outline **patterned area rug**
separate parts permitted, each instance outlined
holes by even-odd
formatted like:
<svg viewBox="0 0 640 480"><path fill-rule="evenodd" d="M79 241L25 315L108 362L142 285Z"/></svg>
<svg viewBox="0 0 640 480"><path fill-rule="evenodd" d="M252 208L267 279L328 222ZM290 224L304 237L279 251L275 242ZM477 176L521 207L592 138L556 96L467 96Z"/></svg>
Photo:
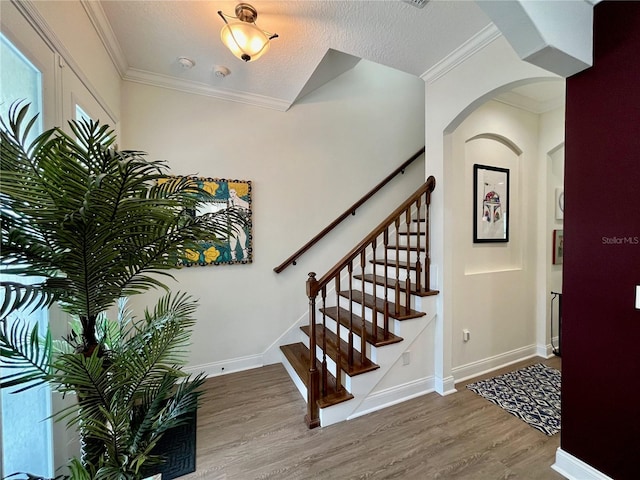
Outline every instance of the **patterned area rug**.
<svg viewBox="0 0 640 480"><path fill-rule="evenodd" d="M468 384L467 388L521 419L533 427L550 436L560 431L560 398L561 372L557 370L542 364L535 364L515 371L486 380Z"/></svg>

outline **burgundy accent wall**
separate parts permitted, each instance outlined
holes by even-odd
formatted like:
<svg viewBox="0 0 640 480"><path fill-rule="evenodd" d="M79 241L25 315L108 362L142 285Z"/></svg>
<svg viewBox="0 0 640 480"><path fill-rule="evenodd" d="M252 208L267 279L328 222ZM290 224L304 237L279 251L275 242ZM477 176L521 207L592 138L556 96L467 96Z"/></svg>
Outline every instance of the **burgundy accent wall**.
<svg viewBox="0 0 640 480"><path fill-rule="evenodd" d="M606 1L594 7L594 67L567 79L565 155L565 248L563 274L562 413L561 448L616 480L640 478L640 364L640 310L635 309L635 286L640 284L640 2Z"/></svg>

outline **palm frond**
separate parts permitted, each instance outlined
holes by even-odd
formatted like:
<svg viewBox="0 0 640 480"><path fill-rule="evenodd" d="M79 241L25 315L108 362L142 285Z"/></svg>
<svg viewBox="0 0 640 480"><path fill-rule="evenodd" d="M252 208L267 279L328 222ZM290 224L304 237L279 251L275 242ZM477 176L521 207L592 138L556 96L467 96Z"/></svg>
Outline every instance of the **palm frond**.
<svg viewBox="0 0 640 480"><path fill-rule="evenodd" d="M0 367L11 369L17 369L16 373L4 376L0 380L0 388L6 388L25 385L13 393L17 393L35 387L47 382L50 378L51 370L50 366L52 358L52 338L48 328L46 334L42 339L39 335L39 327L37 323L31 327L27 322L19 318L13 320L9 325L9 320L5 318L0 320Z"/></svg>
<svg viewBox="0 0 640 480"><path fill-rule="evenodd" d="M183 424L188 421L190 415L194 413L199 405L202 392L201 388L207 378L202 372L192 379L189 375L183 382L179 384L178 388L172 396L170 401L164 414L159 420L155 430L159 433L163 433L170 429Z"/></svg>
<svg viewBox="0 0 640 480"><path fill-rule="evenodd" d="M2 295L2 303L0 306L0 318L4 318L14 312L21 310L27 310L29 314L41 308L48 307L63 296L63 293L67 283L65 279L57 278L50 278L42 282L34 284L27 284L11 281L0 281L0 287ZM21 273L21 271L15 271L3 269L3 273Z"/></svg>
<svg viewBox="0 0 640 480"><path fill-rule="evenodd" d="M108 409L111 402L112 391L109 384L118 380L111 375L108 375L104 365L105 359L99 355L99 349L96 349L89 357L81 353L63 354L56 357L53 363L54 371L51 376L51 381L60 393L78 393L80 402L76 415L71 416L68 422L72 424L81 422L86 425L91 424L92 420L102 418L101 409ZM59 414L55 417L61 419L70 415L71 411L65 411Z"/></svg>

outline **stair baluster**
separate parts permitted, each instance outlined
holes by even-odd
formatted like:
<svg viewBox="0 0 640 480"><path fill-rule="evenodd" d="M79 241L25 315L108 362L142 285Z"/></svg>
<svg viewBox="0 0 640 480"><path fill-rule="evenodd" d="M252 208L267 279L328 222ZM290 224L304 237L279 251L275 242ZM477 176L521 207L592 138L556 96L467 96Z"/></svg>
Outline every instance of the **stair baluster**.
<svg viewBox="0 0 640 480"><path fill-rule="evenodd" d="M335 358L336 368L336 391L342 391L342 381L339 367L342 363L342 358L341 348L337 348L336 359ZM340 273L339 271L334 280L336 296L336 305L340 306ZM338 307L336 335L339 340L341 337L341 311Z"/></svg>
<svg viewBox="0 0 640 480"><path fill-rule="evenodd" d="M319 377L317 367L315 351L316 351L316 327L315 323L316 317L316 300L318 284L315 272L311 272L307 281L307 295L309 299L309 311L310 333L309 350L311 351L307 395L307 413L305 419L306 423L309 428L314 428L320 425L318 401L319 397Z"/></svg>
<svg viewBox="0 0 640 480"><path fill-rule="evenodd" d="M422 292L421 269L421 260L422 262L421 247L422 238L421 231L421 222L422 214L421 210L422 206L422 197L419 197L416 201L416 222L417 243L418 247L417 258L415 264L416 292Z"/></svg>
<svg viewBox="0 0 640 480"><path fill-rule="evenodd" d="M411 303L411 297L412 293L410 276L411 254L412 247L411 246L411 234L410 230L411 226L411 207L408 207L405 212L405 228L407 232L407 236L406 241L407 245L406 254L406 264L407 268L405 268L406 275L405 280L405 305L406 311L409 311ZM420 245L418 240L417 245L417 258L419 258ZM398 277L398 284L400 283L399 276Z"/></svg>
<svg viewBox="0 0 640 480"><path fill-rule="evenodd" d="M354 363L354 358L353 331L353 261L350 261L347 266L349 285L349 315L348 348L348 363L349 367L352 367Z"/></svg>
<svg viewBox="0 0 640 480"><path fill-rule="evenodd" d="M424 291L430 291L430 246L430 231L428 227L430 224L430 210L428 207L430 204L431 190L427 190L425 197L425 212L424 216L425 220L425 257L423 269L424 275Z"/></svg>
<svg viewBox="0 0 640 480"><path fill-rule="evenodd" d="M360 314L361 318L360 353L360 362L364 364L366 357L366 345L367 337L366 332L365 309L365 302L363 301L361 304L361 310ZM362 277L361 286L362 298L364 299L365 295L365 276L366 254L366 250L363 250L360 256L361 272ZM373 295L375 299L375 280L374 283L374 291Z"/></svg>
<svg viewBox="0 0 640 480"><path fill-rule="evenodd" d="M322 349L323 353L322 366L321 377L322 381L321 386L321 396L323 397L327 395L328 391L328 379L327 356L327 347L326 342L327 336L323 334ZM327 328L326 323L326 315L325 311L326 307L326 286L323 286L321 290L322 318L322 323L323 331L326 331Z"/></svg>
<svg viewBox="0 0 640 480"><path fill-rule="evenodd" d="M384 278L384 300L383 309L384 307L383 316L383 326L384 338L386 339L388 335L389 315L389 311L388 307L389 303L388 294L389 285L388 287L388 274L385 273ZM389 236L388 227L386 227L384 231L384 257L385 269L388 268L389 262L388 256L389 246Z"/></svg>
<svg viewBox="0 0 640 480"><path fill-rule="evenodd" d="M377 320L378 316L378 305L375 301L372 310L372 319L371 321L373 325L372 331L373 337L373 342L377 344L378 338ZM377 274L376 270L377 262L374 260L377 258L376 253L376 249L377 243L375 237L371 243L372 247L373 269L373 275L375 279ZM374 282L372 286L373 292L373 297L377 299L377 282Z"/></svg>
<svg viewBox="0 0 640 480"><path fill-rule="evenodd" d="M399 234L400 226L400 215L395 221L395 267L396 271L395 275L395 279L398 279L395 283L395 295L394 300L395 306L395 310L394 314L397 315L399 314L400 304L400 288L398 280L400 276L400 232Z"/></svg>

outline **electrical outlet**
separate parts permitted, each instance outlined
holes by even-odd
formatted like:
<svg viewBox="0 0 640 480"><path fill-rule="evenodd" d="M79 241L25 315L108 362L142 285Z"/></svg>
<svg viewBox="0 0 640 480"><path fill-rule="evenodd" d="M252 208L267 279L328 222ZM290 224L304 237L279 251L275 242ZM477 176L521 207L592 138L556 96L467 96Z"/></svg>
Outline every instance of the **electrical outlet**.
<svg viewBox="0 0 640 480"><path fill-rule="evenodd" d="M411 352L407 351L403 353L402 356L403 365L405 365L405 366L410 364L410 353Z"/></svg>
<svg viewBox="0 0 640 480"><path fill-rule="evenodd" d="M468 342L470 339L470 331L467 329L463 329L463 342Z"/></svg>

